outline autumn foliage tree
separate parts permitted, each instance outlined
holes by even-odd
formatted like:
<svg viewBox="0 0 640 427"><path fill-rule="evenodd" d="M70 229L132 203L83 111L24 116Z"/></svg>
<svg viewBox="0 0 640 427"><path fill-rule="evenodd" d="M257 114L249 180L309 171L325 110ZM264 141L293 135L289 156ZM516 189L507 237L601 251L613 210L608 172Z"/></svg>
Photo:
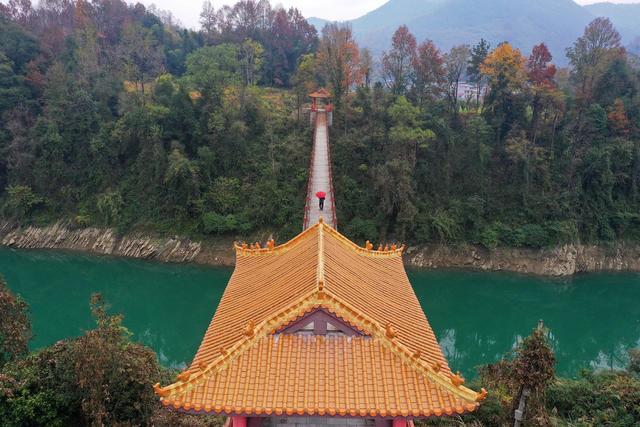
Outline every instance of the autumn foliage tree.
<svg viewBox="0 0 640 427"><path fill-rule="evenodd" d="M422 108L425 102L433 102L442 95L442 89L445 71L443 66L444 60L441 55L440 51L431 40L426 40L417 47L417 52L413 62L413 83L412 94L415 98L418 106Z"/></svg>
<svg viewBox="0 0 640 427"><path fill-rule="evenodd" d="M630 126L631 124L627 115L624 104L622 99L618 98L611 107L609 107L607 116L609 125L613 133L620 136L627 137L630 133Z"/></svg>
<svg viewBox="0 0 640 427"><path fill-rule="evenodd" d="M501 44L492 51L480 67L480 71L488 78L489 92L485 101L491 109L496 126L501 131L497 134L502 138L507 133L515 119L515 97L522 92L526 78L525 73L525 60L519 50L505 42Z"/></svg>
<svg viewBox="0 0 640 427"><path fill-rule="evenodd" d="M327 24L322 31L322 37L320 41L317 54L319 63L325 77L330 84L334 99L339 106L344 96L348 95L349 89L354 83L359 82L361 78L360 67L359 48L353 36L350 26L337 24Z"/></svg>
<svg viewBox="0 0 640 427"><path fill-rule="evenodd" d="M559 105L560 101L559 94L556 90L557 86L554 80L556 69L555 65L551 64L552 56L544 42L533 47L531 55L527 59L525 69L527 80L533 93L532 106L532 116L530 130L530 137L534 143L537 138L538 132L538 125L540 118L541 110L550 111L553 105Z"/></svg>
<svg viewBox="0 0 640 427"><path fill-rule="evenodd" d="M417 43L415 38L409 31L407 25L401 25L395 32L392 38L392 45L391 50L382 54L382 68L384 80L391 91L392 95L405 95L411 82L412 70L416 56L416 51Z"/></svg>

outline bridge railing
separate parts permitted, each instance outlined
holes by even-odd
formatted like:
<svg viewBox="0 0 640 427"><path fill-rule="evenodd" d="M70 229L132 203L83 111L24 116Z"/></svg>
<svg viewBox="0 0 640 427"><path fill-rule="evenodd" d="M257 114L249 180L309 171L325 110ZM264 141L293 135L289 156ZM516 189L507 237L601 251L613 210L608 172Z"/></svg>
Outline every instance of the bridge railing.
<svg viewBox="0 0 640 427"><path fill-rule="evenodd" d="M333 184L332 171L332 166L329 139L329 130L327 125L327 134L326 138L327 144L327 150L329 173L330 188L332 199L332 216L334 229L338 231L338 222L336 214L336 204L335 193ZM326 121L326 115L325 118Z"/></svg>
<svg viewBox="0 0 640 427"><path fill-rule="evenodd" d="M311 192L313 176L314 160L315 154L317 125L318 127L317 116L316 117L314 129L310 168L306 199L305 208L305 212L303 222L303 230L306 230L308 228L310 207L311 199Z"/></svg>

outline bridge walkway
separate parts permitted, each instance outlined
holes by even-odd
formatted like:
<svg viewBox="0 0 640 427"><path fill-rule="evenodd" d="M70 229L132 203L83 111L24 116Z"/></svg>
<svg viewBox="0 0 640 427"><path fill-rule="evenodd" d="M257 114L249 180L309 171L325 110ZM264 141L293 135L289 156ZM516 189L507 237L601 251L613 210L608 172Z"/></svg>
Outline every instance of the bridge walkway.
<svg viewBox="0 0 640 427"><path fill-rule="evenodd" d="M315 131L310 174L305 210L305 216L303 230L319 222L319 219L322 215L324 221L333 228L337 230L337 222L331 168L330 154L326 111L320 109L316 115ZM320 191L326 192L326 197L323 210L319 210L319 201L315 194Z"/></svg>

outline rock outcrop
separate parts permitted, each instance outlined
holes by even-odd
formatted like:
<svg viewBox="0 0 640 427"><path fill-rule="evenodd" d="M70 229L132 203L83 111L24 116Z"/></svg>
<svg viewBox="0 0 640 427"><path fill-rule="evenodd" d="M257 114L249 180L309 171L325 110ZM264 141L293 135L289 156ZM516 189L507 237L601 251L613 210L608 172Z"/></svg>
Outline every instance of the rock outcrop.
<svg viewBox="0 0 640 427"><path fill-rule="evenodd" d="M77 229L72 229L60 222L46 227L38 227L30 226L25 228L13 227L8 224L0 224L0 244L4 246L29 249L43 248L48 249L65 249L100 254L147 259L151 259L164 262L195 262L220 265L230 265L234 261L231 247L226 251L215 250L214 248L203 248L201 243L178 237L154 237L140 233L119 234L114 230L109 228L103 229L93 227Z"/></svg>
<svg viewBox="0 0 640 427"><path fill-rule="evenodd" d="M497 271L507 271L548 276L568 276L578 273L604 271L640 271L640 246L627 246L620 244L607 248L590 245L575 244L540 250L517 248L497 248L493 250L472 246L453 247L438 245L434 245L423 247L409 247L405 252L405 260L408 265L426 268L468 268Z"/></svg>

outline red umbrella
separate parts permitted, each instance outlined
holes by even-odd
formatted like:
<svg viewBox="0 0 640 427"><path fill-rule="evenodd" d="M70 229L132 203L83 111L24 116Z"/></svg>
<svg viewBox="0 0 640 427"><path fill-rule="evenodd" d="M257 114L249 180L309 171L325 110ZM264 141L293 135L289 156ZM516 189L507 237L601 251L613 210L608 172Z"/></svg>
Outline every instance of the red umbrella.
<svg viewBox="0 0 640 427"><path fill-rule="evenodd" d="M318 191L316 194L317 197L320 198L324 198L326 197L326 193L322 191Z"/></svg>

